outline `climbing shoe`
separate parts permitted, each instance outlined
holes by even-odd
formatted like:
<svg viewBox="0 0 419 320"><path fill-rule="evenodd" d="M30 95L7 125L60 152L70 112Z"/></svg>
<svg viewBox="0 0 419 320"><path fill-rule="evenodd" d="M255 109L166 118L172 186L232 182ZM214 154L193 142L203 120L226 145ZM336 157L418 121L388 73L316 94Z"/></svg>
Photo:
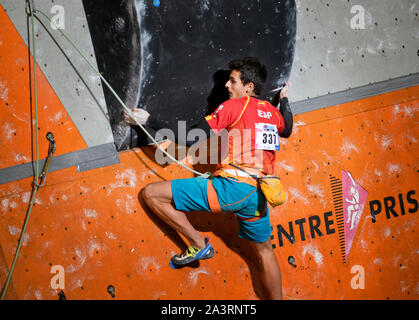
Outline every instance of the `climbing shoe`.
<svg viewBox="0 0 419 320"><path fill-rule="evenodd" d="M212 257L213 257L214 253L213 247L209 244L209 238L207 237L206 236L205 241L206 246L202 249L198 249L192 246L189 246L184 253L175 255L171 259L171 265L177 266L181 266L186 265L192 262L197 260L208 259Z"/></svg>

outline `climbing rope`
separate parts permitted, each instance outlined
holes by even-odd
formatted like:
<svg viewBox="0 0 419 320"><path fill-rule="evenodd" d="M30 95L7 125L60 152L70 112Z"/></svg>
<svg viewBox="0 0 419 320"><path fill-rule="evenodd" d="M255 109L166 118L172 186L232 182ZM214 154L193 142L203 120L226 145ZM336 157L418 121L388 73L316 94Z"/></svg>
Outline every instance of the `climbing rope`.
<svg viewBox="0 0 419 320"><path fill-rule="evenodd" d="M26 13L30 15L31 19L32 39L32 48L34 76L34 94L35 116L36 155L35 177L33 184L33 191L27 215L26 215L20 238L19 239L18 244L12 264L7 278L1 294L0 300L4 300L17 260L24 237L25 232L35 200L36 194L40 186L38 183L39 177L39 150L38 127L38 111L37 90L36 61L35 38L34 24L33 9L31 4L27 0L26 5Z"/></svg>
<svg viewBox="0 0 419 320"><path fill-rule="evenodd" d="M40 10L35 10L32 0L31 1L27 0L25 10L28 15L31 19L32 41L33 68L34 78L34 94L35 116L35 129L36 151L36 158L35 175L33 183L33 191L27 214L24 223L15 254L10 270L1 294L0 300L4 300L19 254L21 246L23 242L24 236L30 216L35 201L37 190L45 185L46 174L48 170L50 161L52 154L55 150L55 141L52 149L52 152L50 147L49 154L44 169L40 178L39 171L39 148L38 125L38 110L37 87L37 81L36 68L37 62L36 55L35 38L34 17L39 18L34 14L38 12L44 16L49 22L54 24L61 34L72 46L86 62L90 67L102 80L117 100L136 123L157 147L174 162L195 174L202 177L206 178L210 177L210 173L202 173L194 170L184 165L164 150L143 126L136 120L131 111L125 104L107 81L81 51L77 45L59 28L55 24L48 15ZM52 134L48 132L47 137L50 142L50 146L51 148L51 138ZM285 295L288 299L298 300L300 299L293 298Z"/></svg>
<svg viewBox="0 0 419 320"><path fill-rule="evenodd" d="M35 173L33 184L33 191L27 214L24 223L15 254L11 267L0 297L0 300L4 300L18 257L30 216L35 200L38 189L45 185L45 180L49 165L49 161L52 155L55 150L55 144L54 146L54 151L49 153L44 170L41 176L39 174L39 155L38 118L37 76L36 71L37 64L36 53L36 43L34 21L34 17L40 20L36 13L38 12L44 16L51 24L54 24L61 34L72 46L90 67L102 80L129 115L157 147L174 162L195 174L202 177L206 178L210 177L210 173L202 173L194 170L184 165L163 149L144 127L136 120L131 111L125 104L111 86L108 82L82 52L76 44L59 28L55 24L47 14L40 10L36 10L32 1L26 0L25 10L31 21L32 41L33 70L34 78L34 94L35 116L35 130L36 150ZM47 134L47 139L51 141Z"/></svg>
<svg viewBox="0 0 419 320"><path fill-rule="evenodd" d="M158 143L143 126L136 120L131 111L125 104L108 82L101 74L89 60L81 51L77 45L53 22L49 16L40 10L36 10L36 14L38 12L44 16L50 23L53 23L56 28L61 34L71 45L85 61L90 67L102 80L121 105L127 112L129 115L143 131L158 148L167 156L174 162L195 174L202 177L208 178L211 175L208 173L202 173L194 170L188 167L180 162L162 148ZM35 14L35 17L39 18Z"/></svg>

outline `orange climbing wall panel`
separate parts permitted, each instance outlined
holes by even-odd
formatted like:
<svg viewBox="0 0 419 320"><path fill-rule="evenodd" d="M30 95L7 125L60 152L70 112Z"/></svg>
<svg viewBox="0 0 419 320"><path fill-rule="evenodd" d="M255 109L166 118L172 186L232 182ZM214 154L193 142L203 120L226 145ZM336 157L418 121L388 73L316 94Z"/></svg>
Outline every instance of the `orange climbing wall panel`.
<svg viewBox="0 0 419 320"><path fill-rule="evenodd" d="M283 139L275 168L287 191L288 199L286 204L271 210L272 243L282 271L284 298L289 299L419 299L419 271L417 218L418 210L418 95L418 86L295 116L294 131L290 139ZM214 258L201 262L199 268L170 269L169 258L184 249L181 239L169 228L156 220L139 198L139 191L149 182L191 177L191 173L176 165L161 167L148 157L149 150L135 149L119 153L120 164L85 172L77 173L74 167L49 174L46 186L39 190L7 297L11 299L57 299L61 289L68 299L259 299L264 297L260 283L260 278L247 242L237 238L237 219L231 214L188 213L191 223L205 235L209 236L216 252ZM0 186L0 280L3 284L11 264L31 194L30 178ZM357 184L356 189L368 197L356 203L363 208L354 232L345 234L346 212L340 213L352 199L348 195L352 187L344 181L343 172L351 175ZM61 265L65 271L64 289L53 288L51 267ZM107 291L109 285L115 286L115 298L111 297ZM350 237L352 245L347 256L344 248ZM334 181L341 181L337 188Z"/></svg>
<svg viewBox="0 0 419 320"><path fill-rule="evenodd" d="M417 299L419 295L417 270L419 262L417 254L418 237L416 228L417 224L419 171L417 164L418 155L417 140L419 131L417 119L418 109L418 86L389 93L312 112L297 116L293 137L285 142L284 151L277 168L287 188L289 199L287 204L278 210L278 223L285 227L292 220L296 236L295 244L285 243L281 251L282 259L292 255L296 258L297 268L286 268L292 272L284 278L284 286L292 297L346 299ZM342 179L342 170L349 172L368 194L346 263L342 262L337 211L339 196L334 200L330 175ZM308 221L303 224L306 240L302 242L300 229L294 221L317 215L321 220L320 230L325 236L312 238ZM357 272L350 273L353 266L362 266L365 272L365 289L354 290L350 284ZM334 212L330 218L335 233L327 235L324 214L330 211ZM380 203L382 210L376 214L374 223L370 209L370 202L375 202L374 211ZM394 214L390 209L394 201ZM343 189L339 187L335 194Z"/></svg>
<svg viewBox="0 0 419 320"><path fill-rule="evenodd" d="M2 7L0 6L0 129L1 138L0 143L0 149L4 152L0 152L0 169L33 161L36 159L35 143L30 143L35 141L35 98L33 89L34 85L33 58L27 47ZM48 151L48 142L45 137L47 132L52 131L56 140L62 142L57 145L55 156L86 148L86 144L63 106L37 64L37 77L39 136L40 157L45 158Z"/></svg>

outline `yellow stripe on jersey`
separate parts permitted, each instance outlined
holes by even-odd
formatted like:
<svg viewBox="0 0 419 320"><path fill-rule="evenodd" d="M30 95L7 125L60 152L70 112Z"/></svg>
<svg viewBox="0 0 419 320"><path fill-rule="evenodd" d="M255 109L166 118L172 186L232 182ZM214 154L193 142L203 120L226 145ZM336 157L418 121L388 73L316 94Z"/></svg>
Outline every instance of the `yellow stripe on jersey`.
<svg viewBox="0 0 419 320"><path fill-rule="evenodd" d="M241 119L241 118L248 105L250 101L250 96L248 96L247 99L246 103L239 117L233 124L228 127L231 128Z"/></svg>

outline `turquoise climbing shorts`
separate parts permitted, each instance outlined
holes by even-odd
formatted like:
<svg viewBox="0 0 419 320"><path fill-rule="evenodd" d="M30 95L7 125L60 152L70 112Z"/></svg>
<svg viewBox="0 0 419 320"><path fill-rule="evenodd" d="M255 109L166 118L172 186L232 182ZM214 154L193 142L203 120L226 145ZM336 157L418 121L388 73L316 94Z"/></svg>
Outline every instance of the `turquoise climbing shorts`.
<svg viewBox="0 0 419 320"><path fill-rule="evenodd" d="M251 218L255 217L256 210L261 212L267 204L261 190L242 182L238 182L237 180L220 177L214 177L212 181L215 190L223 212L234 212L238 217ZM197 177L198 178L180 179L172 180L171 185L173 198L176 209L182 211L211 211L208 203L207 192L208 179ZM244 239L259 243L265 242L270 236L272 232L269 216L269 207L267 207L266 215L255 221L245 221L238 218L239 228L238 236Z"/></svg>

